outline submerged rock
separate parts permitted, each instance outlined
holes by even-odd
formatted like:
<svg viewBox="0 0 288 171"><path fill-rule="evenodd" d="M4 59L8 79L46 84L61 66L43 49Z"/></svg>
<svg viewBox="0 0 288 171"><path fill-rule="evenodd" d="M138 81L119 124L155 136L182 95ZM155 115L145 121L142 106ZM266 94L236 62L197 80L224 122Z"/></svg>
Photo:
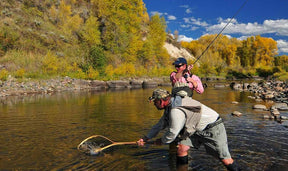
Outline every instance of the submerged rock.
<svg viewBox="0 0 288 171"><path fill-rule="evenodd" d="M235 116L239 117L243 114L242 113L238 111L236 111L232 112L232 115Z"/></svg>
<svg viewBox="0 0 288 171"><path fill-rule="evenodd" d="M267 108L265 105L260 104L256 104L254 105L253 105L252 109L263 110L265 110L266 112Z"/></svg>

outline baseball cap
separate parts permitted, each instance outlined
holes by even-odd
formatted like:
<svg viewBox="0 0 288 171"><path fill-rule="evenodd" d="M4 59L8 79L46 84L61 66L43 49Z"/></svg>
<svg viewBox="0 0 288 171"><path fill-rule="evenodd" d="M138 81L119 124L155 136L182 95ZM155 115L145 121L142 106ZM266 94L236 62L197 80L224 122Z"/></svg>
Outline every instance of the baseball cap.
<svg viewBox="0 0 288 171"><path fill-rule="evenodd" d="M177 58L173 63L173 65L178 65L183 64L181 65L186 64L187 64L187 60L185 58L181 57Z"/></svg>
<svg viewBox="0 0 288 171"><path fill-rule="evenodd" d="M167 90L159 88L157 90L156 88L153 92L151 97L149 97L150 102L151 101L154 101L156 99L162 99L167 97L171 95L170 94Z"/></svg>

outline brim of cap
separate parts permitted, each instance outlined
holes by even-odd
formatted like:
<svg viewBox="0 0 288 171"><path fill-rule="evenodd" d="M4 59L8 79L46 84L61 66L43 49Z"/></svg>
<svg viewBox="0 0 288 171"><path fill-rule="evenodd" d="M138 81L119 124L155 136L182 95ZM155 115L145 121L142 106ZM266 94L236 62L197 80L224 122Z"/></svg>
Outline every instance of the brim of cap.
<svg viewBox="0 0 288 171"><path fill-rule="evenodd" d="M156 99L152 97L147 98L150 100L148 101L154 101Z"/></svg>

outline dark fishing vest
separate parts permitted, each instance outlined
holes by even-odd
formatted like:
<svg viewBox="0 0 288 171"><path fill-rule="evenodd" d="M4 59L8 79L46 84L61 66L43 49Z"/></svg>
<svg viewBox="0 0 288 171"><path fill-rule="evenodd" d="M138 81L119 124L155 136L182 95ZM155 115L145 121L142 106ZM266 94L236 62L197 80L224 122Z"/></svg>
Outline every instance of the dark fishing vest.
<svg viewBox="0 0 288 171"><path fill-rule="evenodd" d="M175 97L176 96L178 92L183 91L187 92L187 96L192 97L193 95L193 91L188 87L190 86L184 86L182 87L173 87L172 90L171 95L172 93L172 97Z"/></svg>

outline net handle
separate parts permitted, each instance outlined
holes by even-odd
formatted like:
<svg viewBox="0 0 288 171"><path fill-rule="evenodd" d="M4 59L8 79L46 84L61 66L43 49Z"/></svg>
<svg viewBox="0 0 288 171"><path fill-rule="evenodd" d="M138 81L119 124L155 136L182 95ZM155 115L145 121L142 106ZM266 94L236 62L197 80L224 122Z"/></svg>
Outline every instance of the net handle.
<svg viewBox="0 0 288 171"><path fill-rule="evenodd" d="M81 145L88 140L92 138L99 137L101 137L111 142L112 143L108 145L98 149L97 150L96 152L104 151L103 150L116 145L137 145L137 142L115 142L106 137L102 135L93 135L83 140L77 147L77 149L81 151L80 148Z"/></svg>
<svg viewBox="0 0 288 171"><path fill-rule="evenodd" d="M111 144L98 149L97 148L97 152L102 151L110 147L117 145L137 145L137 143L135 142L115 142Z"/></svg>

